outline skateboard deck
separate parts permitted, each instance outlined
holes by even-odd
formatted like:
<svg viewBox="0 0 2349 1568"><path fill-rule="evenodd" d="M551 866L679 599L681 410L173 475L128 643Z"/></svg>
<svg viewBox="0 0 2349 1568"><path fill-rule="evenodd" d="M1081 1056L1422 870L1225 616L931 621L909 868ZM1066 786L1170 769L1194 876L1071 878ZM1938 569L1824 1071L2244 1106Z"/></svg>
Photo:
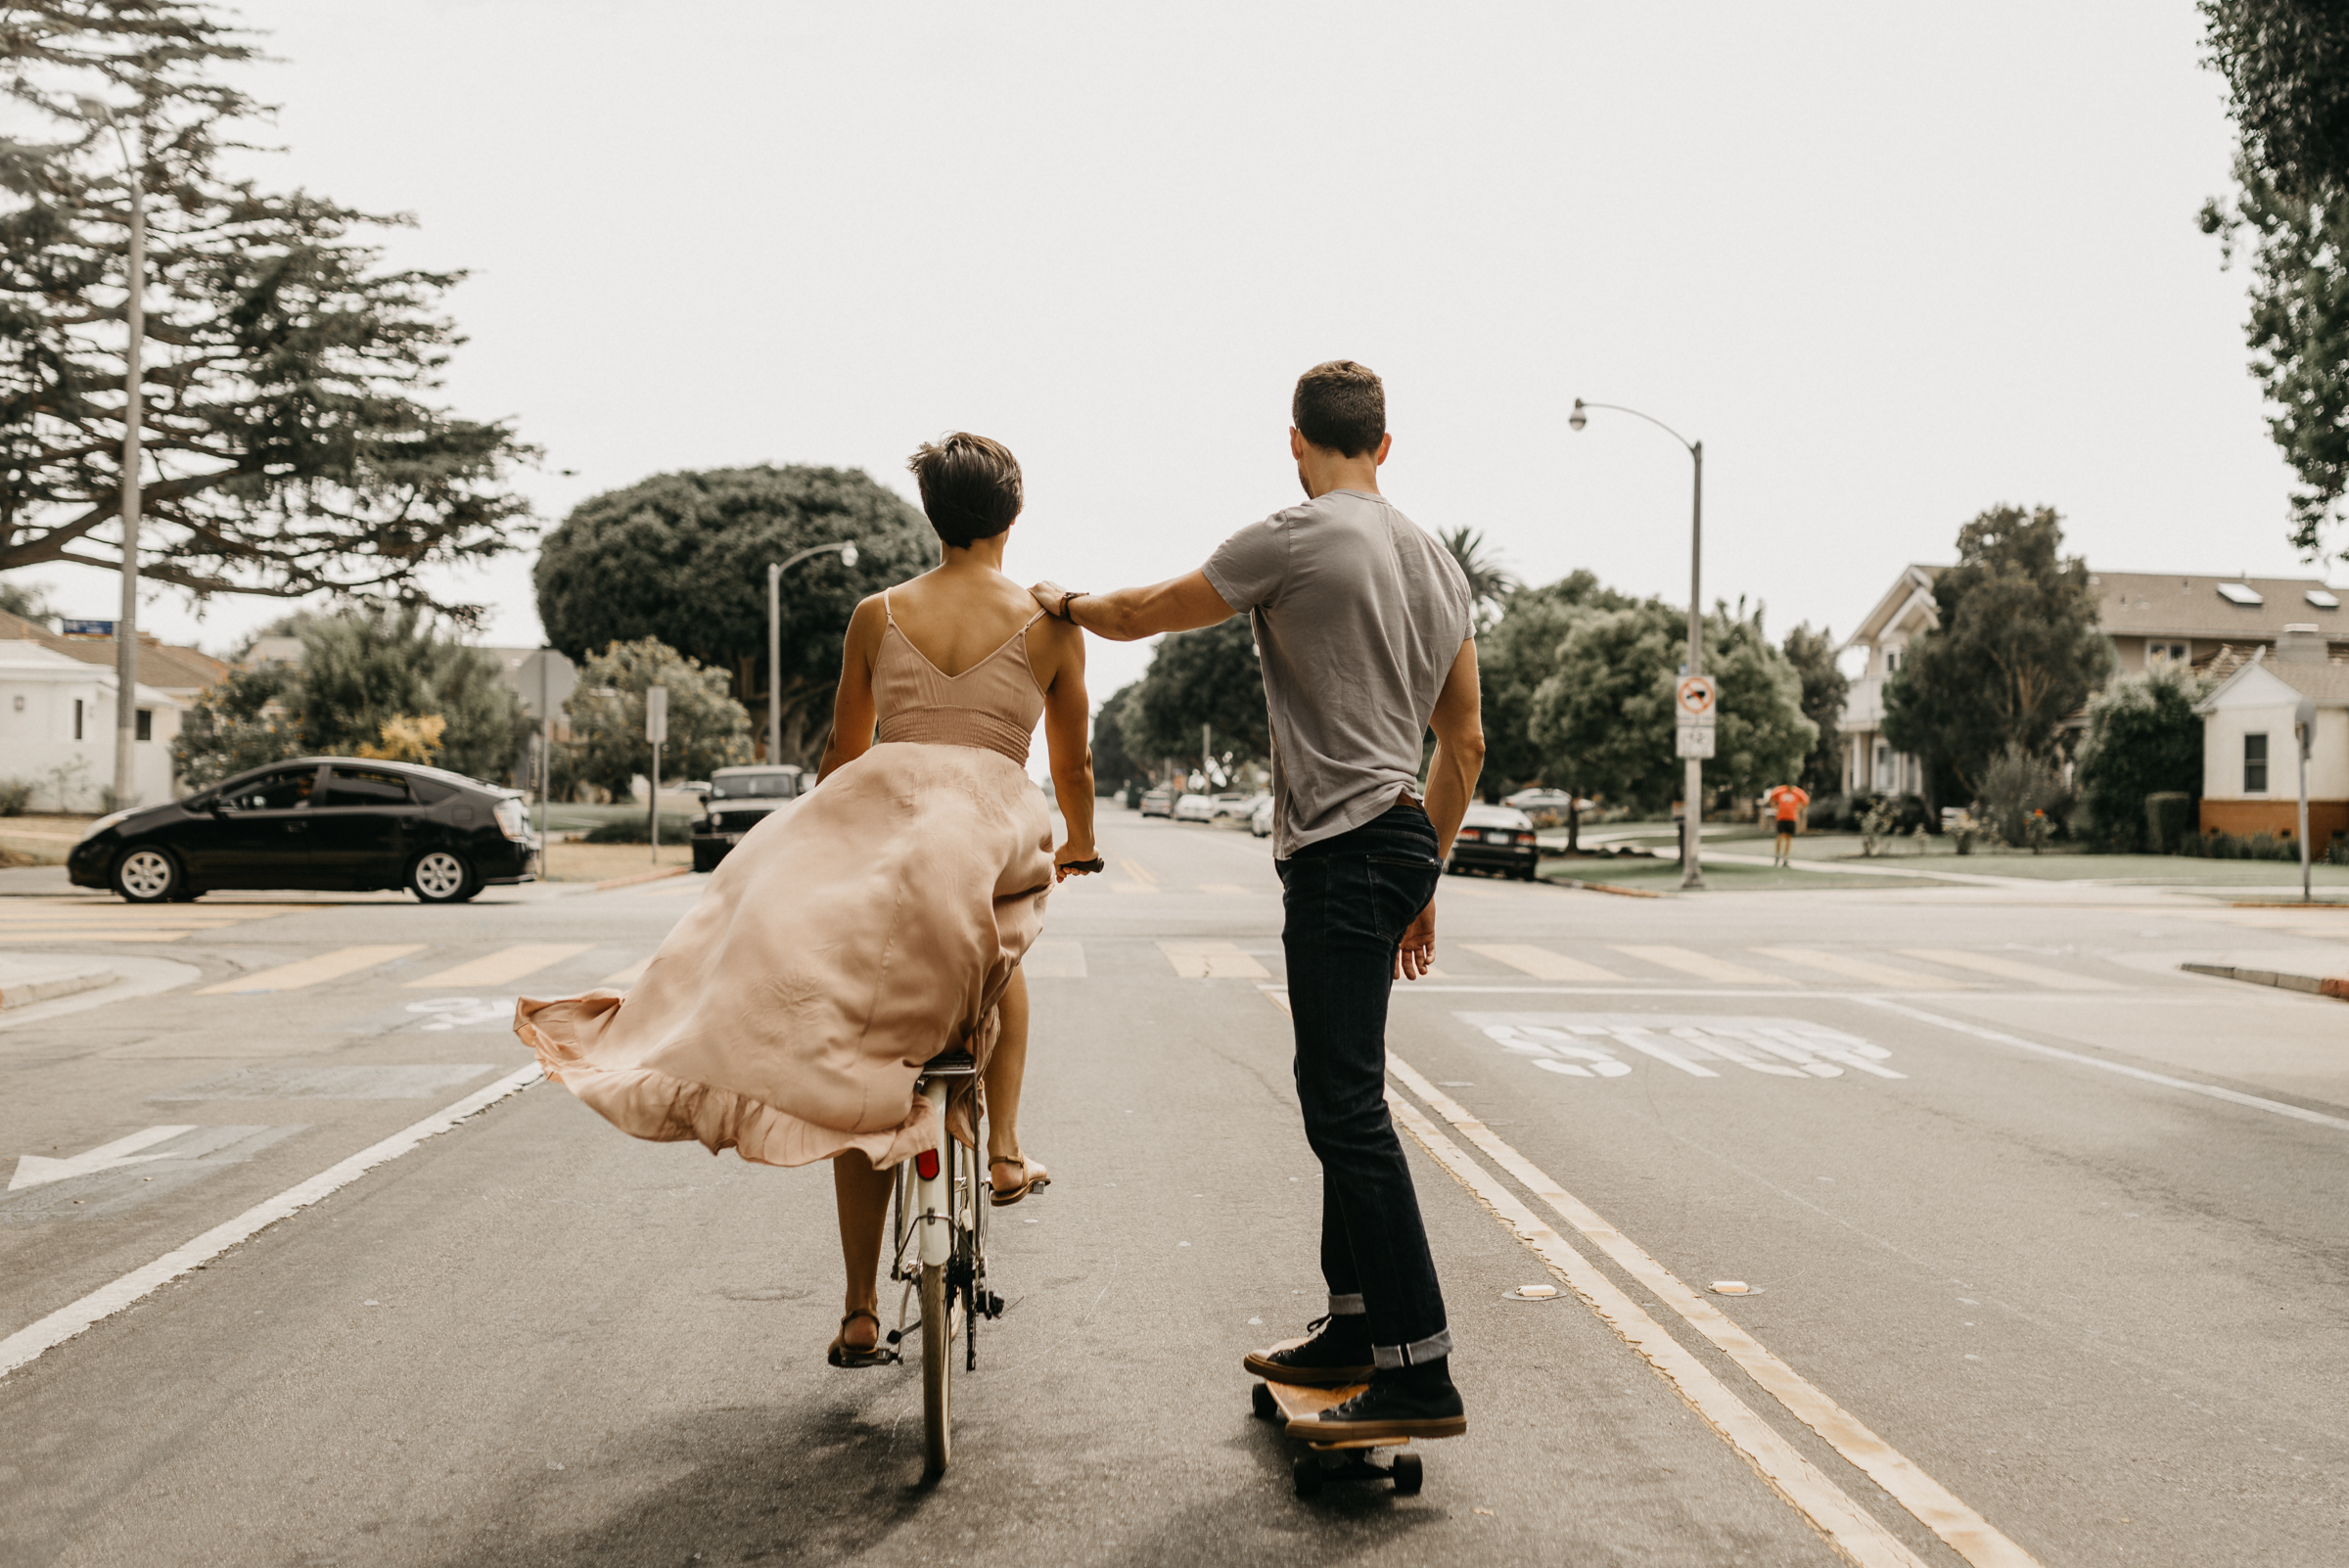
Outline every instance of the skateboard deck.
<svg viewBox="0 0 2349 1568"><path fill-rule="evenodd" d="M1313 1496L1326 1480L1391 1481L1400 1495L1417 1494L1422 1484L1422 1467L1416 1453L1397 1453L1385 1467L1370 1463L1370 1450L1407 1448L1410 1438L1350 1439L1324 1443L1306 1441L1307 1453L1296 1459L1291 1472L1300 1497ZM1255 1385L1251 1398L1256 1412L1261 1418L1286 1421L1310 1418L1360 1393L1366 1385L1317 1388L1265 1381Z"/></svg>

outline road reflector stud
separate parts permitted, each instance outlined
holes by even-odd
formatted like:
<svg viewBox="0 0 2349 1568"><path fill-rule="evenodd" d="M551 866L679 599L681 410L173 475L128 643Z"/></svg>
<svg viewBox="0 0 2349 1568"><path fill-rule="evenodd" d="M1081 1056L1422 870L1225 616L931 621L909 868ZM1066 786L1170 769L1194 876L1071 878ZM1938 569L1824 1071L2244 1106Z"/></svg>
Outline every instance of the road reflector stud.
<svg viewBox="0 0 2349 1568"><path fill-rule="evenodd" d="M1504 1300L1535 1301L1546 1301L1556 1299L1560 1293L1555 1284L1528 1284L1503 1294Z"/></svg>
<svg viewBox="0 0 2349 1568"><path fill-rule="evenodd" d="M1713 1293L1727 1296L1742 1296L1760 1293L1746 1282L1734 1280L1721 1280L1712 1282L1710 1288Z"/></svg>

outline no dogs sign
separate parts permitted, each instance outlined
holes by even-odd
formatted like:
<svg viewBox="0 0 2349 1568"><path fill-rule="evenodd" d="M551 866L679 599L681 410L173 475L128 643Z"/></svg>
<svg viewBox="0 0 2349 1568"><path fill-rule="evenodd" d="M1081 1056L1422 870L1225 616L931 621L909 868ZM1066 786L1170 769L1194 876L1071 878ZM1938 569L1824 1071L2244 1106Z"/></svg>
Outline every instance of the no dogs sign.
<svg viewBox="0 0 2349 1568"><path fill-rule="evenodd" d="M1684 724L1708 724L1714 722L1715 713L1716 689L1711 677L1700 675L1679 676L1676 692L1678 722Z"/></svg>

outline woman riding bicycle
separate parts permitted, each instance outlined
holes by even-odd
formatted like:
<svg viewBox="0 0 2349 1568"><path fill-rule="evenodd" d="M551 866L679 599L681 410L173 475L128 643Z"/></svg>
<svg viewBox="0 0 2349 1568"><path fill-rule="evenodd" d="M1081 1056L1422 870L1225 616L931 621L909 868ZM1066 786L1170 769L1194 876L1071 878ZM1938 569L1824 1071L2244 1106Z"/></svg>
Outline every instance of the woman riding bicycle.
<svg viewBox="0 0 2349 1568"><path fill-rule="evenodd" d="M1061 877L1096 869L1083 640L1076 626L1039 615L1029 592L1000 572L1009 532L1023 506L1019 464L1000 443L961 432L922 447L909 462L943 551L939 568L859 604L849 626L833 732L813 794L767 816L731 851L631 991L518 1004L516 1029L553 1078L622 1130L644 1139L698 1141L771 1166L832 1160L847 1282L844 1320L827 1358L841 1367L878 1361L877 1270L894 1166L942 1138L929 1104L913 1092L923 1063L944 1050L967 1049L981 1065L992 1202L1015 1203L1050 1180L1021 1150L1016 1120L1027 1046L1028 997L1019 962L1039 933L1049 889ZM1024 764L1040 715L1069 839L1054 852L1048 812ZM964 1092L948 1106L946 1131L976 1147L981 1096Z"/></svg>

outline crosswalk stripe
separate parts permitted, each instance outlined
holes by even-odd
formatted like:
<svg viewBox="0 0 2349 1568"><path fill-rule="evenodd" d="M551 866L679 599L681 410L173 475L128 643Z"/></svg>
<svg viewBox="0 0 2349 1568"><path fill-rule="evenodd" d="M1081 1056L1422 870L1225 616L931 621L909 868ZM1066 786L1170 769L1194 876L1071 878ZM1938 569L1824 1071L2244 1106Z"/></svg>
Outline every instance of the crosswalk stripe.
<svg viewBox="0 0 2349 1568"><path fill-rule="evenodd" d="M1599 967L1537 946L1522 945L1489 944L1456 944L1464 950L1492 959L1539 979L1561 981L1586 981L1601 983L1620 983L1624 977Z"/></svg>
<svg viewBox="0 0 2349 1568"><path fill-rule="evenodd" d="M1906 955L1955 967L2062 990L2082 991L2126 989L2111 982L1962 949L1899 949Z"/></svg>
<svg viewBox="0 0 2349 1568"><path fill-rule="evenodd" d="M1031 945L1021 964L1031 978L1086 978L1088 973L1082 944L1074 941L1040 940Z"/></svg>
<svg viewBox="0 0 2349 1568"><path fill-rule="evenodd" d="M1907 990L1949 990L1971 989L1972 983L1949 979L1919 971L1891 966L1829 951L1795 947L1755 947L1750 950L1775 961L1805 967L1871 984Z"/></svg>
<svg viewBox="0 0 2349 1568"><path fill-rule="evenodd" d="M641 979L649 966L651 954L596 983L600 986L620 988L630 987Z"/></svg>
<svg viewBox="0 0 2349 1568"><path fill-rule="evenodd" d="M1268 979L1270 973L1253 957L1230 942L1160 942L1158 945L1180 978L1236 978Z"/></svg>
<svg viewBox="0 0 2349 1568"><path fill-rule="evenodd" d="M409 989L427 989L503 985L590 949L593 944L519 944L406 984Z"/></svg>
<svg viewBox="0 0 2349 1568"><path fill-rule="evenodd" d="M349 946L230 980L199 990L196 994L223 994L290 991L332 980L422 950L420 945L382 945Z"/></svg>
<svg viewBox="0 0 2349 1568"><path fill-rule="evenodd" d="M1707 980L1744 985L1792 986L1794 981L1688 948L1669 945L1609 945L1614 950L1641 960Z"/></svg>

